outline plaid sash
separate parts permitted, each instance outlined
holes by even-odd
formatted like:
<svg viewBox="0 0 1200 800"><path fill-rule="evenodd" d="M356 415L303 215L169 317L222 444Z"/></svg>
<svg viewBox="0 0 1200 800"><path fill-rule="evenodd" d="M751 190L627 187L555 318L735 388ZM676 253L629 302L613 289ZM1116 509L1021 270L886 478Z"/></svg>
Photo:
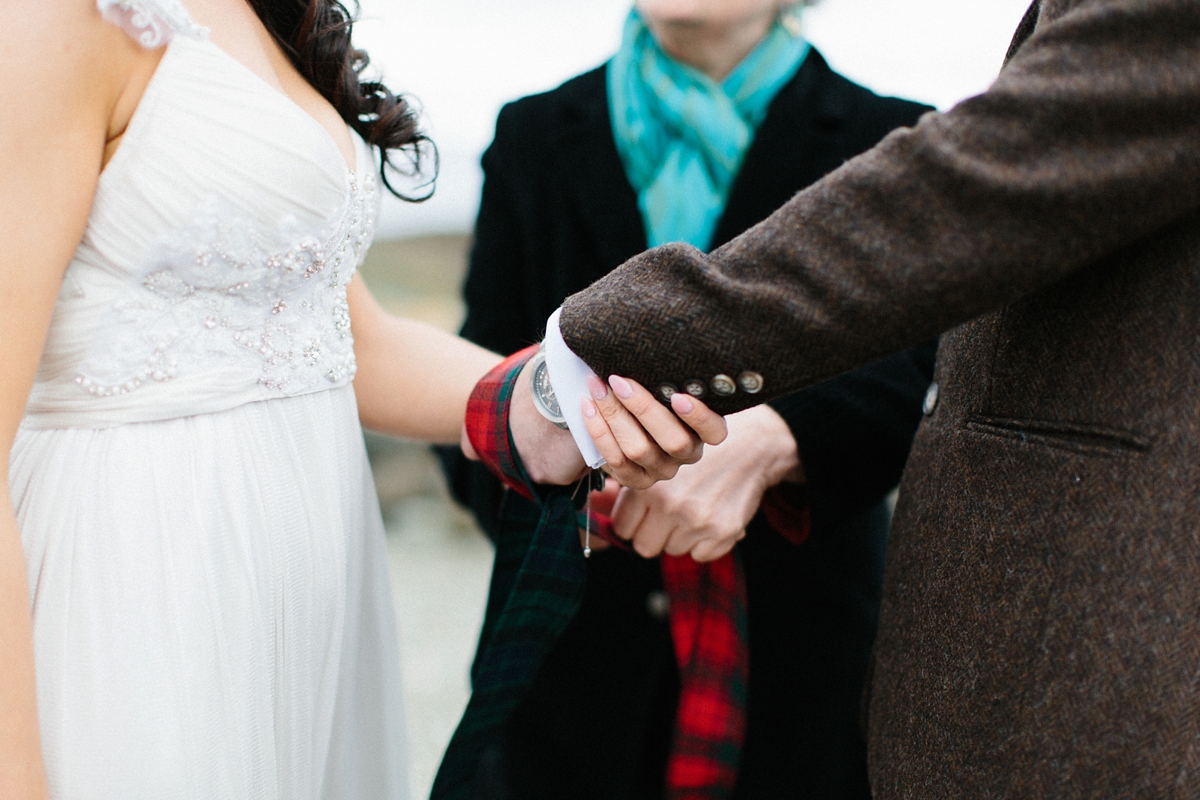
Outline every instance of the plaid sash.
<svg viewBox="0 0 1200 800"><path fill-rule="evenodd" d="M444 756L431 793L432 800L468 800L484 751L496 741L504 723L521 700L551 648L578 611L586 581L586 568L578 537L579 522L571 487L549 487L532 484L525 472L509 435L508 412L515 382L537 347L528 348L506 359L479 382L469 400L466 421L469 438L483 462L513 491L505 493L496 526L496 558L478 653L472 669L472 696Z"/></svg>
<svg viewBox="0 0 1200 800"><path fill-rule="evenodd" d="M714 561L700 564L688 556L660 556L664 590L670 600L669 621L681 679L671 751L666 772L665 800L719 800L733 796L745 733L749 658L746 581L737 549ZM794 545L802 544L809 534L809 511L806 504L797 505L786 490L777 486L766 493L761 509L773 529ZM592 514L592 529L601 538L626 550L630 545L614 534L608 516Z"/></svg>
<svg viewBox="0 0 1200 800"><path fill-rule="evenodd" d="M505 494L496 523L496 557L479 648L471 671L473 694L440 766L430 800L469 800L484 751L497 742L502 726L524 696L550 650L579 609L587 574L577 532L586 521L579 508L586 496L586 487L546 487L531 483L509 435L509 405L518 375L537 349L532 346L509 357L480 381L469 399L466 422L469 439L483 462L512 491ZM667 800L719 800L733 794L744 736L749 659L745 575L735 551L716 561L700 565L689 557L661 557L664 587L670 600L670 627L682 679L672 749L666 777ZM798 545L808 534L807 508L796 509L782 492L774 489L764 499L763 510L772 526ZM629 544L614 535L609 518L593 512L590 526L595 535L626 549Z"/></svg>

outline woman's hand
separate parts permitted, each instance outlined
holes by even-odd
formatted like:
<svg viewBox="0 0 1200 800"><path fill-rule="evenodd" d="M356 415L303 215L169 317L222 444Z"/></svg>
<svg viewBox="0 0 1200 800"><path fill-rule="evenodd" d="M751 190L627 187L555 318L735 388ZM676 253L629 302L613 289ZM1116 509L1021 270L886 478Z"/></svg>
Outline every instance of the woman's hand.
<svg viewBox="0 0 1200 800"><path fill-rule="evenodd" d="M696 561L712 561L726 554L745 534L746 527L757 511L767 489L785 480L803 481L796 443L785 421L770 406L760 406L727 417L729 438L713 449L698 463L681 467L675 479L639 491L629 487L622 489L613 510L614 533L630 542L639 554L650 559L664 552L676 556L690 553Z"/></svg>
<svg viewBox="0 0 1200 800"><path fill-rule="evenodd" d="M700 459L705 444L717 444L724 440L727 430L724 419L701 403L683 395L675 395L670 411L636 382L612 375L607 386L595 377L588 382L592 397L582 399L585 423L601 454L607 462L606 471L623 485L644 488L673 477L683 464L692 464ZM534 406L528 379L523 373L516 383L510 413L510 430L526 470L535 482L565 485L580 479L586 473L586 467L570 433L557 427L541 416Z"/></svg>
<svg viewBox="0 0 1200 800"><path fill-rule="evenodd" d="M700 461L705 444L716 445L725 440L728 431L724 418L689 396L679 393L672 397L670 411L647 390L634 381L613 375L607 386L596 377L589 378L588 384L592 397L582 400L585 423L601 454L607 462L606 471L623 486L637 489L648 488L657 482L673 478L682 466Z"/></svg>

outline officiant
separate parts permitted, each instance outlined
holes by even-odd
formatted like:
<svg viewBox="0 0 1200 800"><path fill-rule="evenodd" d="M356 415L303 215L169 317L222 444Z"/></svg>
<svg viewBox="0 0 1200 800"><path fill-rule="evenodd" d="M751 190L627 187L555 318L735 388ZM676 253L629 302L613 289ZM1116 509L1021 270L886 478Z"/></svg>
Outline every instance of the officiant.
<svg viewBox="0 0 1200 800"><path fill-rule="evenodd" d="M730 439L665 486L622 497L615 522L617 535L634 539L638 552L611 548L592 557L581 611L558 643L477 774L475 796L494 798L659 798L690 780L679 754L682 742L722 752L711 780L735 797L868 798L865 745L858 720L864 675L876 626L888 516L885 497L900 478L931 376L934 347L931 343L730 419ZM629 17L620 50L609 63L544 94L505 106L483 163L486 177L465 293L468 309L463 335L493 350L510 354L541 338L546 318L562 301L649 246L680 240L708 251L768 216L792 195L930 109L912 102L880 97L836 74L803 36L802 4L765 0L726 2L639 0ZM668 596L655 542L680 525L720 534L721 546L686 553L711 564L729 555L744 574L748 654L749 681L729 714L745 714L744 730L731 741L696 743L684 706L695 701L671 640L671 616L685 611L686 598ZM503 487L485 469L454 452L444 456L454 495L474 510L485 530L493 530ZM722 394L726 386L708 379L675 387L701 399Z"/></svg>

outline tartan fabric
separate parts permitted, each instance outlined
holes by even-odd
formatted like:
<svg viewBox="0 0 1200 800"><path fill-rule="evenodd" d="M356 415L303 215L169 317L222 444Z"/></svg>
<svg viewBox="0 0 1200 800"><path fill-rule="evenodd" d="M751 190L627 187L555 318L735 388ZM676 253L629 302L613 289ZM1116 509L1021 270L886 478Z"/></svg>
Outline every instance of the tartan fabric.
<svg viewBox="0 0 1200 800"><path fill-rule="evenodd" d="M495 524L496 557L477 658L471 669L473 694L444 756L431 793L431 800L465 800L470 799L482 758L497 741L504 722L519 703L555 642L578 611L586 581L586 565L580 549L573 487L540 487L530 483L508 434L508 408L514 384L524 364L537 349L523 350L502 362L478 383L469 400L466 425L468 436L482 461L514 491L506 492Z"/></svg>
<svg viewBox="0 0 1200 800"><path fill-rule="evenodd" d="M628 550L629 544L614 534L609 516L576 508L587 495L586 488L536 486L529 480L509 435L508 414L516 379L537 348L532 346L507 358L478 383L468 403L466 426L469 439L483 463L508 486L494 529L497 551L479 649L471 671L473 694L440 765L430 800L469 800L484 753L497 743L502 726L523 697L552 647L579 609L588 572L579 547L579 527L589 523L593 535ZM670 600L670 628L682 680L666 780L666 800L716 800L733 795L744 736L749 657L745 576L736 551L704 565L688 557L661 556L664 588ZM807 505L798 508L783 490L774 490L765 497L762 508L772 526L795 545L807 538L809 521Z"/></svg>
<svg viewBox="0 0 1200 800"><path fill-rule="evenodd" d="M673 742L666 773L666 800L714 800L731 796L735 786L745 730L746 691L749 669L747 610L745 577L735 550L719 559L699 564L689 556L661 556L664 589L670 599L670 625L680 672L680 691Z"/></svg>
<svg viewBox="0 0 1200 800"><path fill-rule="evenodd" d="M770 488L764 495L760 508L769 526L792 544L798 546L807 540L810 530L811 518L804 485L781 484Z"/></svg>
<svg viewBox="0 0 1200 800"><path fill-rule="evenodd" d="M480 459L507 487L516 491L528 500L533 500L533 493L521 467L510 438L508 419L511 397L518 377L527 362L536 354L538 347L533 345L508 356L477 383L468 400L465 424L470 441Z"/></svg>
<svg viewBox="0 0 1200 800"><path fill-rule="evenodd" d="M443 758L431 794L431 800L469 800L483 754L497 742L503 725L525 694L551 648L578 611L586 579L586 564L579 547L575 510L568 494L556 494L540 507L514 492L507 492L498 519L496 560L478 655L472 669L472 696Z"/></svg>
<svg viewBox="0 0 1200 800"><path fill-rule="evenodd" d="M664 590L670 599L669 621L680 675L680 689L672 745L666 773L666 800L713 800L730 797L736 784L741 750L745 733L746 692L749 673L749 649L745 576L736 549L713 562L699 563L688 557L660 556ZM773 529L795 546L801 544L809 535L810 518L807 503L796 504L790 492L777 486L765 495L760 509ZM614 533L610 517L592 511L592 535L626 550L631 546Z"/></svg>

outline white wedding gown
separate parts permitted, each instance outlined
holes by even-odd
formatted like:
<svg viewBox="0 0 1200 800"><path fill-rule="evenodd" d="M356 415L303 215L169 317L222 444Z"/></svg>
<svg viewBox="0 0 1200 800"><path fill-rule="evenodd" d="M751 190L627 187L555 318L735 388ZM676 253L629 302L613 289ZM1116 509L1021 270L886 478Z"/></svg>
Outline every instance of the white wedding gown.
<svg viewBox="0 0 1200 800"><path fill-rule="evenodd" d="M63 284L34 390L11 457L10 483L29 565L41 732L52 795L57 800L316 800L380 800L408 796L396 631L382 529L351 383L355 368L345 289L372 237L377 200L373 153L356 135L357 165L350 171L333 139L314 119L208 40L177 0L97 0L104 14L151 46L170 43L115 156L102 173L87 229Z"/></svg>

